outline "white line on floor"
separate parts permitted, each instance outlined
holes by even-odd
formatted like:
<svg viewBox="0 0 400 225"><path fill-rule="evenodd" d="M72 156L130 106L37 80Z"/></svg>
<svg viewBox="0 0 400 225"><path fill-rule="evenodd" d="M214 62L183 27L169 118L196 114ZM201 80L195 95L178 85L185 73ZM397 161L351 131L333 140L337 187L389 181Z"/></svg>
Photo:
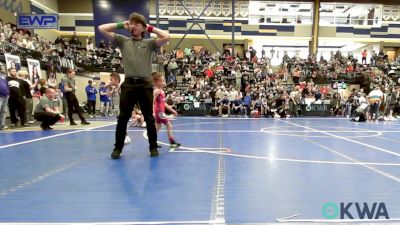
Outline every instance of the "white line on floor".
<svg viewBox="0 0 400 225"><path fill-rule="evenodd" d="M294 159L282 158L269 157L259 156L255 156L239 154L236 154L228 152L201 150L203 148L197 148L181 146L178 148L183 150L170 149L169 153L170 152L179 153L203 153L219 155L223 155L236 157L256 159L268 160L272 162L275 161L283 161L288 162L307 163L324 164L343 165L358 165L362 164L366 165L387 166L400 166L400 163L392 163L370 162L361 162L357 163L351 162L331 161L309 160ZM165 146L169 146L169 144L164 142L158 141L158 143ZM143 135L144 139L148 139L146 132L144 130ZM214 148L217 149L219 148Z"/></svg>
<svg viewBox="0 0 400 225"><path fill-rule="evenodd" d="M400 183L400 178L393 175L385 172L370 165L368 165L357 160L347 155L334 150L335 149L330 148L316 142L310 140L306 138L303 138L304 140L309 142L320 147L341 157L349 160L372 171L384 176L395 181Z"/></svg>
<svg viewBox="0 0 400 225"><path fill-rule="evenodd" d="M399 153L384 149L385 148L378 147L368 144L364 143L344 137L329 133L329 132L320 131L316 129L309 127L301 125L287 121L283 120L279 120L282 122L306 129L312 130L329 136L344 140L350 142L358 144L369 148L377 150L383 152L400 157L400 153Z"/></svg>
<svg viewBox="0 0 400 225"><path fill-rule="evenodd" d="M94 129L101 128L117 124L114 121L112 124L104 125L91 128L84 129L80 130L72 131L64 133L47 136L45 137L37 138L30 140L19 142L11 144L5 145L0 146L0 150L1 149L7 148L24 144L26 144L39 141L53 138L67 135L71 134L78 133L85 131L89 131Z"/></svg>
<svg viewBox="0 0 400 225"><path fill-rule="evenodd" d="M64 223L47 223L37 222L17 223L1 223L0 221L0 224L15 225L35 225L39 224L44 225L140 225L146 225L167 224L221 224L225 223L223 221L213 220L206 220L202 221L147 221L135 222L137 221L131 222L84 222Z"/></svg>
<svg viewBox="0 0 400 225"><path fill-rule="evenodd" d="M361 131L353 130L315 130L317 131L309 130L271 130L263 128L262 130L225 130L221 131L217 130L202 130L204 129L198 130L189 129L187 130L173 130L173 132L178 132L195 133L199 132L200 133L221 133L219 132L226 133L269 133L273 134L278 133L319 133L323 132L334 133L400 133L400 129L399 131L384 131L376 130L378 131L364 130L359 130ZM115 130L87 130L85 131L92 132L115 132ZM127 130L127 132L143 132L143 130ZM166 128L159 131L162 132L166 132Z"/></svg>

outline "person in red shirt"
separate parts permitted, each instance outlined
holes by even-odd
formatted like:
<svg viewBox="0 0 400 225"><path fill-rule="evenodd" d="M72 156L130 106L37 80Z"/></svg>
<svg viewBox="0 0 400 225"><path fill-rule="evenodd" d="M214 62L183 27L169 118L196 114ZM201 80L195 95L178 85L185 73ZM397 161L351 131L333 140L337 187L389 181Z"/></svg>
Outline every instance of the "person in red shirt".
<svg viewBox="0 0 400 225"><path fill-rule="evenodd" d="M211 68L210 66L209 68L208 68L205 70L205 74L207 78L212 78L214 75L214 73L212 69Z"/></svg>
<svg viewBox="0 0 400 225"><path fill-rule="evenodd" d="M350 63L349 63L346 69L346 72L353 72L354 70L353 65Z"/></svg>
<svg viewBox="0 0 400 225"><path fill-rule="evenodd" d="M367 62L366 58L367 56L367 51L365 48L364 51L362 53L362 64L366 64Z"/></svg>
<svg viewBox="0 0 400 225"><path fill-rule="evenodd" d="M254 56L252 59L253 64L254 63L257 63L258 59L257 56Z"/></svg>
<svg viewBox="0 0 400 225"><path fill-rule="evenodd" d="M224 67L222 65L218 65L216 68L216 71L219 71L223 72L224 71Z"/></svg>
<svg viewBox="0 0 400 225"><path fill-rule="evenodd" d="M329 88L327 86L323 86L320 88L320 92L325 96L329 93Z"/></svg>
<svg viewBox="0 0 400 225"><path fill-rule="evenodd" d="M300 87L298 88L303 89L304 89L305 85L306 87L306 82L301 82L299 83Z"/></svg>
<svg viewBox="0 0 400 225"><path fill-rule="evenodd" d="M233 56L229 55L228 55L226 59L227 62L232 63L234 60Z"/></svg>
<svg viewBox="0 0 400 225"><path fill-rule="evenodd" d="M179 47L176 53L176 58L181 59L184 57L184 53Z"/></svg>

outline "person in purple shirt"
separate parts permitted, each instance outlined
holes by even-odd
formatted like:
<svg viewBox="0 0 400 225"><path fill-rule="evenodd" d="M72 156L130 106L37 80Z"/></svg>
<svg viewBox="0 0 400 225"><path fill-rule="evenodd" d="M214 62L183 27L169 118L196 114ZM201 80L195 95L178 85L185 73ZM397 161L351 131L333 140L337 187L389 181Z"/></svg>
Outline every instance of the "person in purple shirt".
<svg viewBox="0 0 400 225"><path fill-rule="evenodd" d="M5 126L5 117L6 109L8 102L9 94L9 90L8 83L6 79L6 75L2 72L0 72L0 130L6 129L9 128Z"/></svg>

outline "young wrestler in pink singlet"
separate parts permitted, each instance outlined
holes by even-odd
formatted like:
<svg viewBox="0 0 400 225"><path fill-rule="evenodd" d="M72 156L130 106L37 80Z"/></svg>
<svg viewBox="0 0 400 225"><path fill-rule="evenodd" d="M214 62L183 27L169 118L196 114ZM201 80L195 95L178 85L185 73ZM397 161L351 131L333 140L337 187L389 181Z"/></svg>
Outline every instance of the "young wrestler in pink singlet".
<svg viewBox="0 0 400 225"><path fill-rule="evenodd" d="M153 71L152 76L153 83L154 89L154 114L156 123L156 127L157 131L158 132L163 124L166 126L171 148L176 148L180 146L182 144L177 143L174 139L172 135L172 126L165 113L165 109L167 109L171 112L176 116L177 116L177 112L170 106L165 102L165 93L162 88L164 87L165 83L165 79L163 75L159 73Z"/></svg>

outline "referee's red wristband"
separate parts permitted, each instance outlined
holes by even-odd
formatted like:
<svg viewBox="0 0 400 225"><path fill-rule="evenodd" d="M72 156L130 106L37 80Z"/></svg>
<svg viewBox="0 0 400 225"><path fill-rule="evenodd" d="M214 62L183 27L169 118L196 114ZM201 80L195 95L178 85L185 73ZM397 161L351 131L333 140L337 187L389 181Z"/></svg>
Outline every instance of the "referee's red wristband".
<svg viewBox="0 0 400 225"><path fill-rule="evenodd" d="M147 31L151 33L153 31L154 27L150 25L147 27Z"/></svg>

